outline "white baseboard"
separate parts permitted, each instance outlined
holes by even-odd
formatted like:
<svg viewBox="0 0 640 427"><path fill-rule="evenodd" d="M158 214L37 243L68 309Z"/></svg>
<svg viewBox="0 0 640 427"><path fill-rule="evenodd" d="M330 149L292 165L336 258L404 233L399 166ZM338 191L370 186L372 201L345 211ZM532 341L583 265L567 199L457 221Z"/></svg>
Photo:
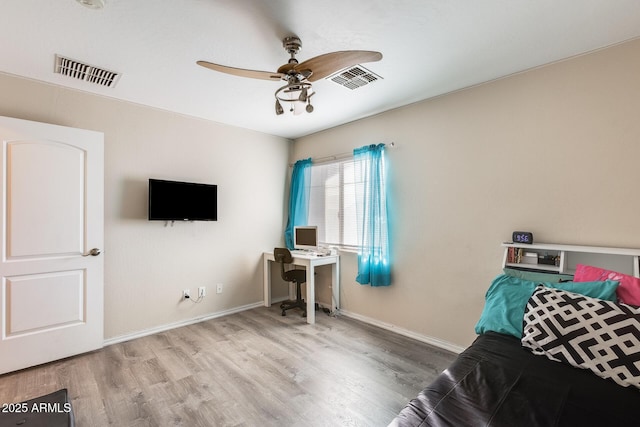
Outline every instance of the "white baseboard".
<svg viewBox="0 0 640 427"><path fill-rule="evenodd" d="M103 343L103 347L135 339L177 328L229 315L263 306L263 302L258 302L231 309L196 317L135 332L106 339ZM362 315L344 310L339 310L340 314L393 332L458 354L462 352L464 348L449 342L432 337L422 335L406 329ZM273 303L279 302L280 299L271 301ZM281 299L286 301L286 297Z"/></svg>
<svg viewBox="0 0 640 427"><path fill-rule="evenodd" d="M443 349L459 354L465 349L465 348L449 342L432 337L419 334L415 332L384 322L358 314L341 309L339 313L343 315L393 332Z"/></svg>
<svg viewBox="0 0 640 427"><path fill-rule="evenodd" d="M259 302L250 304L223 311L200 316L185 320L155 327L107 339L103 341L103 346L107 346L131 340L177 328L228 315L244 311L263 306L264 302Z"/></svg>

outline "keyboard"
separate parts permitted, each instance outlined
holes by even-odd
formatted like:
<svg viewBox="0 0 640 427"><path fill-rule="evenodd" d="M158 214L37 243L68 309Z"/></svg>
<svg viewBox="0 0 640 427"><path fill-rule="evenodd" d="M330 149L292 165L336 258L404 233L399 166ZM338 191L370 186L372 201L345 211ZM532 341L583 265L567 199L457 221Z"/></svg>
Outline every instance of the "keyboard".
<svg viewBox="0 0 640 427"><path fill-rule="evenodd" d="M316 255L316 252L304 250L290 250L291 254L295 256L296 255L305 255L312 256Z"/></svg>

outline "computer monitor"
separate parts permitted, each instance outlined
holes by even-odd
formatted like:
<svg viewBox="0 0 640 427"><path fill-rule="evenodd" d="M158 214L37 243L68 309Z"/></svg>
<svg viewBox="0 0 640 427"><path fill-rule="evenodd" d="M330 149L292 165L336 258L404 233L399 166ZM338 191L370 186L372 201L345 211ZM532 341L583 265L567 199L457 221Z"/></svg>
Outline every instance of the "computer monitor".
<svg viewBox="0 0 640 427"><path fill-rule="evenodd" d="M294 249L307 250L317 250L318 246L318 239L317 226L294 226Z"/></svg>

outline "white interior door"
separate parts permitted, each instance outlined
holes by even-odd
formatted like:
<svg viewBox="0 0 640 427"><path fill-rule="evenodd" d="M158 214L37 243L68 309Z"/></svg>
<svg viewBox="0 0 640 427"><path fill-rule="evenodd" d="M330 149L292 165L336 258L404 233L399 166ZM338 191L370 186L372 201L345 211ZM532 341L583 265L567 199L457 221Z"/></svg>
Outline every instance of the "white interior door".
<svg viewBox="0 0 640 427"><path fill-rule="evenodd" d="M0 117L1 165L0 184L0 374L55 360L103 347L103 257L98 252L103 246L103 133L4 117Z"/></svg>

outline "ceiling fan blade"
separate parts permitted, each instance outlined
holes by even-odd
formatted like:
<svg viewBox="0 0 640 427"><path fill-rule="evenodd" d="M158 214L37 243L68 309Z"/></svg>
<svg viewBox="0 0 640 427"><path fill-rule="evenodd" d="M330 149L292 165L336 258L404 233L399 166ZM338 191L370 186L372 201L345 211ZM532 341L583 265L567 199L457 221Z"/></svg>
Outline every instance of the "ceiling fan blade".
<svg viewBox="0 0 640 427"><path fill-rule="evenodd" d="M229 74L237 76L244 77L259 79L276 81L280 80L283 76L283 74L276 72L271 72L251 70L231 67L212 63L205 61L197 61L197 64L204 67L212 70Z"/></svg>
<svg viewBox="0 0 640 427"><path fill-rule="evenodd" d="M295 70L310 70L314 73L307 79L310 81L315 81L328 76L338 71L347 67L362 63L379 61L383 58L381 52L352 50L353 51L340 51L321 55L307 60L295 66Z"/></svg>
<svg viewBox="0 0 640 427"><path fill-rule="evenodd" d="M278 68L277 72L283 74L287 74L290 70L294 69L297 64L298 63L286 63Z"/></svg>

